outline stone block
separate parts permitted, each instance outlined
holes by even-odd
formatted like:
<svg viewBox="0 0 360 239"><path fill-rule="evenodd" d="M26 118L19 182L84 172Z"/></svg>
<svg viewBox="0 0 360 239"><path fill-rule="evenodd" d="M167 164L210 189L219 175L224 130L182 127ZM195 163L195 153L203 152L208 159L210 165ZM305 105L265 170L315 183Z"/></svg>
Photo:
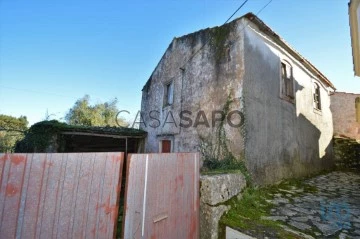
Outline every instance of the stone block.
<svg viewBox="0 0 360 239"><path fill-rule="evenodd" d="M219 221L222 215L230 209L230 206L223 205L215 206L210 206L203 203L200 203L200 238L203 239L216 239L218 238L219 230L218 232L219 226Z"/></svg>
<svg viewBox="0 0 360 239"><path fill-rule="evenodd" d="M230 209L230 206L226 205L226 202L236 195L237 197L246 186L246 182L245 177L241 174L236 174L234 173L232 174L211 175L205 176L201 176L200 181L201 181L200 194L200 239L217 239L218 237L219 221L222 215Z"/></svg>
<svg viewBox="0 0 360 239"><path fill-rule="evenodd" d="M210 205L216 205L220 203L224 203L233 197L239 194L246 186L246 182L245 177L241 174L232 173L234 174L207 175L200 177L201 184L200 193L201 197L200 200L204 203Z"/></svg>
<svg viewBox="0 0 360 239"><path fill-rule="evenodd" d="M228 227L226 227L226 239L254 239L256 238L252 237L240 232Z"/></svg>

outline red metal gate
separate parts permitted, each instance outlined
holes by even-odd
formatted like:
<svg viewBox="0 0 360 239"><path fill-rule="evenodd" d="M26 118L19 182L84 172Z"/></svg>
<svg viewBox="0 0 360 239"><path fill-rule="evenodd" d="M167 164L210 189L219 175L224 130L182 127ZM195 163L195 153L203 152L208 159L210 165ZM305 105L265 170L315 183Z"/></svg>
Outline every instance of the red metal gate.
<svg viewBox="0 0 360 239"><path fill-rule="evenodd" d="M129 155L127 168L125 212L124 231L124 239L136 238L155 239L195 239L199 237L199 157L198 153L177 153L175 154L133 154Z"/></svg>
<svg viewBox="0 0 360 239"><path fill-rule="evenodd" d="M123 153L72 153L68 154L0 154L0 238L112 238L114 234L118 211L118 201L120 190L123 159Z"/></svg>

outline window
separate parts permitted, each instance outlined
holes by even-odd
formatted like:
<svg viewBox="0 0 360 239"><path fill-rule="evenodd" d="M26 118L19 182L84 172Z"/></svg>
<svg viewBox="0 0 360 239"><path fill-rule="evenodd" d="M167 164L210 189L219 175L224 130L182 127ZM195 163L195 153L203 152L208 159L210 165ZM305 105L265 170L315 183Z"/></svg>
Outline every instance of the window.
<svg viewBox="0 0 360 239"><path fill-rule="evenodd" d="M357 97L355 100L356 115L356 121L359 122L360 122L360 97Z"/></svg>
<svg viewBox="0 0 360 239"><path fill-rule="evenodd" d="M160 143L160 150L158 150L162 153L170 153L171 151L171 140L161 140Z"/></svg>
<svg viewBox="0 0 360 239"><path fill-rule="evenodd" d="M171 105L173 104L173 92L174 86L172 85L174 85L173 81L171 81L165 85L164 100L164 106Z"/></svg>
<svg viewBox="0 0 360 239"><path fill-rule="evenodd" d="M313 94L314 108L318 110L321 110L321 104L320 89L319 85L316 83L314 83L313 86Z"/></svg>
<svg viewBox="0 0 360 239"><path fill-rule="evenodd" d="M281 93L282 97L291 101L294 101L294 90L293 75L292 68L290 64L284 61L282 62L281 63L281 81L282 79L281 86Z"/></svg>

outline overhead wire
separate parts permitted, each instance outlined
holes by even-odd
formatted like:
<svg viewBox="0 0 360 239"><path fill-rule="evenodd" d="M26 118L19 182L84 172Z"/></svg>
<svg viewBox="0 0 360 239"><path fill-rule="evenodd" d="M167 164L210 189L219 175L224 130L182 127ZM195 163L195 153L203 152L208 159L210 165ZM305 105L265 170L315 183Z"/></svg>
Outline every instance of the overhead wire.
<svg viewBox="0 0 360 239"><path fill-rule="evenodd" d="M46 94L55 96L68 98L77 99L77 98L70 96L63 95L51 92L44 91L40 91L25 89L18 88L1 85L0 84L0 88L10 89L13 90L22 91L39 94ZM184 63L180 69L185 69L186 64L192 60L207 44L210 40L209 38L199 49L190 56L188 60ZM244 7L244 5L250 0L245 0L231 15L225 22L224 24L227 24L232 18L240 9ZM260 14L273 0L270 0L255 14L256 16ZM240 31L241 32L246 26Z"/></svg>

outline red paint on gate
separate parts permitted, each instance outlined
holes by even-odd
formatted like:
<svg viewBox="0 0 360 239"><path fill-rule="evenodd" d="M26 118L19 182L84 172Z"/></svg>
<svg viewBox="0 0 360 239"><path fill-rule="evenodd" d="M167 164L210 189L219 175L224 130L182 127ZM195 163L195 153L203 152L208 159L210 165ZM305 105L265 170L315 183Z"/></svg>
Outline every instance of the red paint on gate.
<svg viewBox="0 0 360 239"><path fill-rule="evenodd" d="M15 195L19 192L19 190L16 186L12 184L8 184L6 187L6 189L5 196L10 197L14 196Z"/></svg>
<svg viewBox="0 0 360 239"><path fill-rule="evenodd" d="M123 160L123 158L116 155L113 155L112 158L113 162L119 161L117 162L119 162Z"/></svg>
<svg viewBox="0 0 360 239"><path fill-rule="evenodd" d="M0 161L6 161L8 157L8 155L6 154L2 154L4 155L0 156Z"/></svg>
<svg viewBox="0 0 360 239"><path fill-rule="evenodd" d="M26 159L25 156L19 155L13 155L11 158L11 162L16 165L20 165L18 164L25 162Z"/></svg>
<svg viewBox="0 0 360 239"><path fill-rule="evenodd" d="M115 230L120 183L123 161L123 153L73 153L71 154L0 154L0 238L109 238L113 238Z"/></svg>
<svg viewBox="0 0 360 239"><path fill-rule="evenodd" d="M117 214L119 206L117 205L110 205L110 197L108 197L105 203L100 206L97 206L97 208L101 208L103 209L105 214L110 214L111 216L111 220L112 222L116 222L117 220Z"/></svg>
<svg viewBox="0 0 360 239"><path fill-rule="evenodd" d="M198 223L197 225L197 221L200 219L193 216L195 215L192 215L191 220L191 226L189 230L189 234L188 234L187 238L196 238L197 229Z"/></svg>

